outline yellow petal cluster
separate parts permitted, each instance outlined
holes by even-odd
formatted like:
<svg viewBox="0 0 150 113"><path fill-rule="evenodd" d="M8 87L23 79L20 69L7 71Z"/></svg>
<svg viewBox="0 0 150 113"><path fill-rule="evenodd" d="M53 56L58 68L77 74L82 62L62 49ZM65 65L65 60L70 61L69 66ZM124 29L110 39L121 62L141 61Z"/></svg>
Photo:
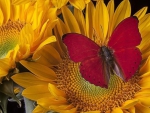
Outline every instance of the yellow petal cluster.
<svg viewBox="0 0 150 113"><path fill-rule="evenodd" d="M142 56L142 61L138 71L128 82L124 83L119 79L114 77L110 80L110 84L108 89L97 87L84 80L81 76L79 69L79 63L75 63L70 60L67 54L67 50L62 41L61 37L65 34L74 32L82 34L86 36L94 41L100 45L107 44L109 38L117 25L123 20L131 15L131 6L129 0L124 0L120 3L116 9L114 9L114 1L110 0L106 6L103 0L97 1L95 6L91 1L86 6L84 14L79 7L80 7L82 0L79 2L72 0L69 1L75 7L73 13L67 6L63 6L68 2L67 0L62 0L58 4L58 0L51 0L52 5L56 7L61 9L63 20L61 18L57 18L56 25L53 30L54 35L56 36L57 41L45 46L40 46L39 42L34 42L34 38L27 39L26 43L27 42L31 43L33 52L34 53L32 57L33 61L29 60L21 60L19 63L28 70L31 71L16 74L11 78L18 84L25 88L22 94L27 98L36 101L38 105L36 107L32 113L45 113L48 111L54 111L62 113L101 113L99 112L108 113L150 113L150 97L149 99L150 91L149 92L150 85L149 81L150 77L150 49L149 45L150 37L149 23L150 19L150 15L146 13L148 7L144 7L134 14L139 19L139 23L138 27L142 37L142 43L137 47L141 50ZM29 30L31 25L27 26L23 28L29 31L31 36L41 36L35 34ZM52 33L52 32L43 33L42 37L49 36L45 34ZM41 48L37 50L33 47L37 47L36 44ZM37 30L42 32L42 28ZM23 36L27 34L22 32L24 34Z"/></svg>
<svg viewBox="0 0 150 113"><path fill-rule="evenodd" d="M47 7L45 7L41 9L40 1L32 1L25 3L20 4L21 2L13 0L6 0L4 1L0 1L0 8L1 6L0 13L1 17L0 22L0 59L1 68L0 75L0 82L2 82L2 80L5 76L9 74L9 71L18 68L16 64L16 62L18 62L23 59L26 59L30 57L44 46L52 42L55 42L56 40L55 36L53 36L52 31L52 29L56 23L57 19L57 9L50 6L49 5L46 1L42 3ZM16 3L17 5L14 4Z"/></svg>

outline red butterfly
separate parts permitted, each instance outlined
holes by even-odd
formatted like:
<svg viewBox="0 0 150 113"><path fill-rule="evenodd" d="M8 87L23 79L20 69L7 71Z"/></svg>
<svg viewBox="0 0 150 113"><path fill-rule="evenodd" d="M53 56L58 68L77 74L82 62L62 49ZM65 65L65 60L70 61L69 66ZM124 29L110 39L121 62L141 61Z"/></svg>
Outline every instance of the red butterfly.
<svg viewBox="0 0 150 113"><path fill-rule="evenodd" d="M136 47L136 46L140 44L141 40L141 36L138 29L138 19L135 17L129 17L122 21L116 28L112 34L108 42L107 46L100 46L96 44L96 43L85 36L75 33L69 33L64 35L63 37L63 41L64 43L67 47L70 58L72 60L75 62L81 62L80 67L80 72L85 80L89 81L89 82L98 86L105 87L107 88L110 77L111 74L115 74L121 78L122 80L126 81L132 77L138 69L139 66L142 59L140 50Z"/></svg>

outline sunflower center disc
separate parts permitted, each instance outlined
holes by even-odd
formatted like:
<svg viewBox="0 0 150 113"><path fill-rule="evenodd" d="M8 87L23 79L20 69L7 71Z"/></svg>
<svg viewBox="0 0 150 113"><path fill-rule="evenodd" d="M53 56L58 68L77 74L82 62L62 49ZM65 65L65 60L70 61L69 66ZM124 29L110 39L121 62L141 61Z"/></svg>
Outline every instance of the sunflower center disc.
<svg viewBox="0 0 150 113"><path fill-rule="evenodd" d="M5 25L0 26L0 58L6 57L5 56L8 52L9 50L13 49L16 45L18 43L19 39L20 32L23 27L23 23L22 25L19 21L14 22L9 20Z"/></svg>
<svg viewBox="0 0 150 113"><path fill-rule="evenodd" d="M133 98L136 92L138 92L140 89L140 85L139 87L138 83L140 79L137 75L133 76L128 82L123 82L120 78L115 75L113 75L111 76L109 84L108 89L102 88L89 83L89 82L84 80L80 74L79 69L79 63L74 63L67 58L63 60L63 61L58 67L58 71L56 72L57 76L57 87L65 92L67 96L68 103L69 103L76 107L79 112L94 111L98 110L102 112L109 111L107 110L112 110L112 108L119 107L126 101Z"/></svg>

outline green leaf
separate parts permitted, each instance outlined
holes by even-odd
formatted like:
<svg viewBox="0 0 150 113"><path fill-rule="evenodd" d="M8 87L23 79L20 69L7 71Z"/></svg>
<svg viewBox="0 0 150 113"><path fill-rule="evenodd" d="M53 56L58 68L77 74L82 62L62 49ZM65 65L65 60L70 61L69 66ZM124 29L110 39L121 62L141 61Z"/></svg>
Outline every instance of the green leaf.
<svg viewBox="0 0 150 113"><path fill-rule="evenodd" d="M4 83L0 85L0 92L3 93L9 97L11 97L16 100L16 101L19 105L21 108L21 103L14 93L13 81L11 79L8 81L6 80L2 82Z"/></svg>
<svg viewBox="0 0 150 113"><path fill-rule="evenodd" d="M3 111L3 113L7 113L7 104L9 96L6 95L0 92L0 105ZM1 110L0 112L1 113Z"/></svg>

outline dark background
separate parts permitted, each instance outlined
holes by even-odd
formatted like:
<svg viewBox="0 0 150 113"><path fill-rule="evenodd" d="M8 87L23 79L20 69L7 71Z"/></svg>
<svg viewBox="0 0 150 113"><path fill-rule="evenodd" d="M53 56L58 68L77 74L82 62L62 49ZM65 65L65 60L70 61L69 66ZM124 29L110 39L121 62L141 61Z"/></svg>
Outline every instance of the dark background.
<svg viewBox="0 0 150 113"><path fill-rule="evenodd" d="M130 0L132 10L132 14L133 14L143 7L146 6L150 7L150 0ZM23 105L20 109L17 103L11 102L12 103L8 102L8 113L25 113L24 108L24 104L22 101L22 105ZM117 5L123 0L114 0L115 2L115 6L119 6ZM104 0L105 3L108 3L109 0ZM150 8L148 8L148 12L146 13L150 13Z"/></svg>
<svg viewBox="0 0 150 113"><path fill-rule="evenodd" d="M131 5L132 13L133 14L139 10L140 9L144 7L144 6L148 6L148 8L150 5L150 0L129 0ZM123 0L114 0L115 4L115 7L119 6L117 5ZM110 0L105 0L103 1L107 4L109 1ZM148 9L149 14L150 13L150 9L149 7Z"/></svg>

